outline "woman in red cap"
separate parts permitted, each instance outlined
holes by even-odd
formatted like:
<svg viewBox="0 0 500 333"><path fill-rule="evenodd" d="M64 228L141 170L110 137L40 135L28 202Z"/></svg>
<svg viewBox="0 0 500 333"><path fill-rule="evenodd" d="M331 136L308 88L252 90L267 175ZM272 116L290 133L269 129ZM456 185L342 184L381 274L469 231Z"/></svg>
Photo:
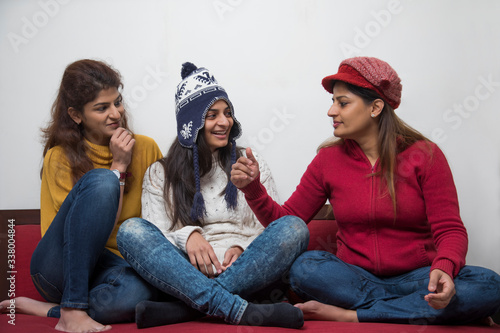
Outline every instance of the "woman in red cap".
<svg viewBox="0 0 500 333"><path fill-rule="evenodd" d="M500 309L500 275L485 268L464 265L468 242L466 230L460 217L458 199L452 175L444 154L436 145L401 120L393 111L400 105L402 88L399 76L386 62L371 57L356 57L345 60L341 63L337 74L325 77L322 82L323 87L333 95L333 103L328 112L333 121L335 139L321 145L315 158L309 165L296 190L284 205L280 206L269 197L259 181L258 164L247 147L247 157L240 157L232 169L231 181L243 191L248 202L264 226L285 215L296 215L308 223L328 199L332 207L338 224L337 255L321 251L307 251L294 262L290 272L291 290L306 302L295 305L304 311L304 319L364 322L383 322L425 324L466 323L487 318Z"/></svg>

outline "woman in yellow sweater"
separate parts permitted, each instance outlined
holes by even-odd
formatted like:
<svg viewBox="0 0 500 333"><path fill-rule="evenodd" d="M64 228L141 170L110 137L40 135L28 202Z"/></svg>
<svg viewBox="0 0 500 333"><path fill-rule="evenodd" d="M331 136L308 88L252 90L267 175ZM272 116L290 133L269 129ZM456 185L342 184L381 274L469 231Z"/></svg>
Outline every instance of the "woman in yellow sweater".
<svg viewBox="0 0 500 333"><path fill-rule="evenodd" d="M152 138L132 134L128 127L127 118L120 91L122 87L120 74L101 61L81 60L68 65L64 73L58 95L52 109L52 119L47 128L43 130L45 142L41 190L41 226L42 238L32 257L31 274L36 288L49 303L24 300L26 312L60 318L56 329L68 332L106 331L112 327L106 324L134 320L136 304L141 300L154 298L155 290L139 277L121 256L117 249L116 233L123 220L141 215L140 199L143 175L150 164L162 157L161 152Z"/></svg>

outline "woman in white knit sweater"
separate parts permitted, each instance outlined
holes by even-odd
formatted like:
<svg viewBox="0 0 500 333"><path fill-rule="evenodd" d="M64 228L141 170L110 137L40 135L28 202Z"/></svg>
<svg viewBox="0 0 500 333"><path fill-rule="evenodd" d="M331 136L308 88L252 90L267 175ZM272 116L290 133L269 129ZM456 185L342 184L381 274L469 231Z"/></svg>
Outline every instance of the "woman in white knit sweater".
<svg viewBox="0 0 500 333"><path fill-rule="evenodd" d="M246 202L242 192L238 191L237 205L234 209L227 207L227 203L221 193L227 185L228 181L226 173L217 160L218 154L217 149L212 156L212 169L200 178L201 184L201 191L205 204L205 213L202 225L184 225L180 223L175 223L172 217L174 207L170 208L167 199L172 203L172 198L165 198L165 194L168 190L165 186L165 169L168 164L168 156L152 165L147 172L143 182L142 205L142 217L155 225L171 243L188 255L193 266L199 267L201 272L210 278L218 275L218 270L225 270L248 246L264 229ZM273 198L277 200L277 192L271 172L266 162L257 155L261 176L262 183ZM205 240L214 251L215 257L209 262L205 262L194 254L194 242L198 242ZM223 100L216 103L228 105ZM205 270L204 264L212 264ZM172 146L177 147L177 140Z"/></svg>
<svg viewBox="0 0 500 333"><path fill-rule="evenodd" d="M256 304L247 302L259 291L283 279L294 261L307 247L309 235L305 223L297 217L286 216L264 229L252 212L243 196L229 180L231 167L242 153L235 141L241 134L241 126L234 116L234 109L225 91L207 69L185 63L181 74L183 79L177 88L176 99L177 136L165 158L153 164L144 176L142 201L142 218L131 219L122 224L117 236L118 246L123 256L142 277L162 292L178 299L170 302L141 301L136 308L136 321L139 328L190 320L205 315L220 317L232 324L300 328L303 324L302 312L288 303ZM259 161L262 183L275 199L276 189L269 168L261 158Z"/></svg>

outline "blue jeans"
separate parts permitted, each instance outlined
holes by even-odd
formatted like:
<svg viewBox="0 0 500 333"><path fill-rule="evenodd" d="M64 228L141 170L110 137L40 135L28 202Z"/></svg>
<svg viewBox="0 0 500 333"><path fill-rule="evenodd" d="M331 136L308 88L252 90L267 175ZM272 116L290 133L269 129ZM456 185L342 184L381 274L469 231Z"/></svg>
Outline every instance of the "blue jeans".
<svg viewBox="0 0 500 333"><path fill-rule="evenodd" d="M140 277L128 264L125 260L105 248L106 243L114 227L119 201L120 191L118 178L108 169L95 169L86 173L77 183L69 193L47 231L37 246L32 256L30 268L33 281L38 291L47 301L61 304L48 311L48 317L60 317L60 307L69 308L86 309L91 317L102 323L112 323L126 321L134 321L136 304L145 299L151 299L156 291Z"/></svg>
<svg viewBox="0 0 500 333"><path fill-rule="evenodd" d="M187 255L168 241L157 227L143 219L135 218L125 221L120 228L117 237L118 247L123 256L142 277L160 290L181 300L193 308L208 315L223 318L227 323L238 324L249 302L243 298L283 278L287 273L292 263L307 247L309 239L309 233L306 224L300 219L293 216L286 216L270 224L248 247L243 253L225 272L213 279L207 278L189 262Z"/></svg>
<svg viewBox="0 0 500 333"><path fill-rule="evenodd" d="M324 251L308 251L301 255L292 266L290 270L290 282L292 290L305 301L314 300L348 309L356 310L359 322L377 322L423 324L463 324L493 315L500 308L500 276L491 270L474 266L465 266L454 279L456 294L446 308L438 310L431 308L423 297L429 293L428 288L430 267L424 267L395 277L378 277L359 267L345 263L332 254Z"/></svg>

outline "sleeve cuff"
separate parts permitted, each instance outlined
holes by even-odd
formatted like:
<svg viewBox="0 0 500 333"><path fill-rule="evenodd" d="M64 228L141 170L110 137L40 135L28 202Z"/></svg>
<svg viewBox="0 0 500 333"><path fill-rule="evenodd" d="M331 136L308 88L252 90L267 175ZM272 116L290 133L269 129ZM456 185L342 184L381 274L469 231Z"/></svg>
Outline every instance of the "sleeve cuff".
<svg viewBox="0 0 500 333"><path fill-rule="evenodd" d="M245 251L248 246L249 246L250 242L246 243L248 242L234 242L236 243L232 243L228 248L229 250L229 248L238 247L244 250L242 251Z"/></svg>
<svg viewBox="0 0 500 333"><path fill-rule="evenodd" d="M259 174L256 179L255 179L245 187L240 189L245 195L246 199L252 199L257 198L261 196L265 193L267 193L263 185L261 184L260 179L260 172Z"/></svg>
<svg viewBox="0 0 500 333"><path fill-rule="evenodd" d="M440 259L432 264L431 269L431 271L435 269L439 269L443 271L449 275L450 277L455 278L458 273L458 271L455 272L455 265L451 260L447 259Z"/></svg>
<svg viewBox="0 0 500 333"><path fill-rule="evenodd" d="M187 226L175 232L176 235L175 240L177 246L185 253L187 253L186 246L187 241L190 236L193 232L197 231L203 234L203 230L201 227L195 226Z"/></svg>

